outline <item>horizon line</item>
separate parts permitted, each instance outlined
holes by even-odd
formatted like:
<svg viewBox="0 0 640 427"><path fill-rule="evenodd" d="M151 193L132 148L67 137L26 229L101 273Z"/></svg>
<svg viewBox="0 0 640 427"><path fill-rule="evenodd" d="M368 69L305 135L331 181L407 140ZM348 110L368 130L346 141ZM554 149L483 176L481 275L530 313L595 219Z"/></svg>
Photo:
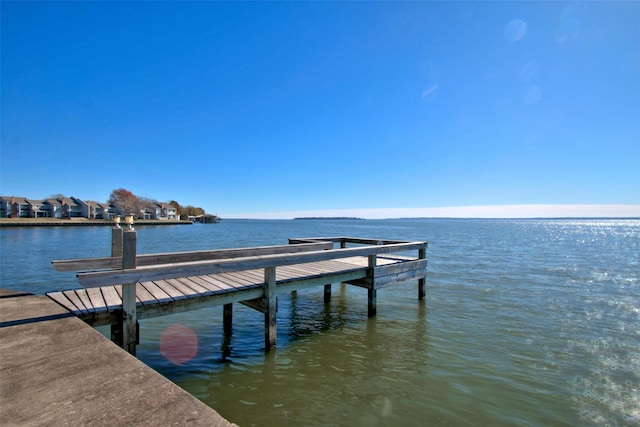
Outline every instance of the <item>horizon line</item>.
<svg viewBox="0 0 640 427"><path fill-rule="evenodd" d="M365 219L394 219L427 218L472 219L593 219L601 218L614 219L629 219L640 218L640 205L626 204L609 204L605 205L589 204L525 204L521 205L487 205L446 207L412 208L328 209L271 212L243 213L222 216L228 219L293 219L303 217L355 217Z"/></svg>

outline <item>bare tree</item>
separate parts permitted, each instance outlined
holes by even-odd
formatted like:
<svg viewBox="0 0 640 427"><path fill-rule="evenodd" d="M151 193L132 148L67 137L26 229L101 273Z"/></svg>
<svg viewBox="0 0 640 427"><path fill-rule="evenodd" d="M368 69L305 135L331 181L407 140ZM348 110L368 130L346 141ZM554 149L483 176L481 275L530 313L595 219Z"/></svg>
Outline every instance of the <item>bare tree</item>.
<svg viewBox="0 0 640 427"><path fill-rule="evenodd" d="M112 191L109 198L108 203L114 205L120 214L130 214L139 215L141 210L141 204L139 198L129 191L123 188L119 188Z"/></svg>

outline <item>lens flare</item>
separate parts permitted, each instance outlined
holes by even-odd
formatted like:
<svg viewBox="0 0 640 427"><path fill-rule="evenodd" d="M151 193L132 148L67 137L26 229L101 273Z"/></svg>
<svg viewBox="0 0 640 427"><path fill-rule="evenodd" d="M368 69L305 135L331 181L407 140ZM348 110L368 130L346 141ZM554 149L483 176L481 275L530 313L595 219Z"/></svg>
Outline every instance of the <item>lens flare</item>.
<svg viewBox="0 0 640 427"><path fill-rule="evenodd" d="M198 347L198 339L196 334L189 328L180 324L176 324L165 329L160 336L160 351L163 357L176 365L182 365L188 362L197 355Z"/></svg>
<svg viewBox="0 0 640 427"><path fill-rule="evenodd" d="M527 29L527 23L520 19L514 19L508 23L505 27L504 32L504 36L507 41L512 42L516 42L520 40L525 36Z"/></svg>

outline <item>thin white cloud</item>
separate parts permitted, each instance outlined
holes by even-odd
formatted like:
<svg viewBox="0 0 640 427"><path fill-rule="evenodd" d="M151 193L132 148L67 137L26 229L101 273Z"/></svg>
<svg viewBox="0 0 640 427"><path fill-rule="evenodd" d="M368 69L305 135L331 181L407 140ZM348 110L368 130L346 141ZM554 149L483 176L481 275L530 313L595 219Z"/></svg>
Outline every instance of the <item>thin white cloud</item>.
<svg viewBox="0 0 640 427"><path fill-rule="evenodd" d="M421 96L423 99L428 98L433 95L435 95L436 91L439 89L438 85L433 85L431 86L423 92Z"/></svg>
<svg viewBox="0 0 640 427"><path fill-rule="evenodd" d="M298 217L356 217L370 219L427 217L440 218L450 217L455 218L524 218L601 217L640 217L640 205L549 205L508 205L414 208L345 209L325 210L307 210L240 214L227 216L231 218L280 219L290 219Z"/></svg>

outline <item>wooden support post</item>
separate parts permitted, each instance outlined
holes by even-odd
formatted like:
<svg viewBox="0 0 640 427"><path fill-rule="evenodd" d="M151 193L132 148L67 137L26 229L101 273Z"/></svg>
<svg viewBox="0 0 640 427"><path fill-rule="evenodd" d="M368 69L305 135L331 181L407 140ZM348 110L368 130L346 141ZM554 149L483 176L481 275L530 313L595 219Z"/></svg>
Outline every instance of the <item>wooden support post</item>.
<svg viewBox="0 0 640 427"><path fill-rule="evenodd" d="M232 331L233 308L233 303L227 303L229 304L224 304L223 309L223 326L224 334L225 338L231 335Z"/></svg>
<svg viewBox="0 0 640 427"><path fill-rule="evenodd" d="M373 268L375 268L377 263L376 256L375 254L368 256L368 266L371 270L371 281L368 288L368 316L371 317L376 315L377 303L377 291L375 288L375 284L373 276Z"/></svg>
<svg viewBox="0 0 640 427"><path fill-rule="evenodd" d="M264 269L265 292L265 297L267 301L267 309L264 315L265 319L265 348L267 350L276 345L276 339L277 335L276 328L276 313L277 309L276 286L276 267L268 267Z"/></svg>
<svg viewBox="0 0 640 427"><path fill-rule="evenodd" d="M418 294L419 300L420 300L424 299L426 295L425 282L425 278L420 278L418 281ZM426 259L426 248L420 248L418 252L418 258L421 259Z"/></svg>
<svg viewBox="0 0 640 427"><path fill-rule="evenodd" d="M111 249L111 257L122 257L123 249L123 229L117 224L112 228ZM111 340L115 343L121 346L123 342L122 335L122 323L117 323L115 324L111 324Z"/></svg>
<svg viewBox="0 0 640 427"><path fill-rule="evenodd" d="M346 241L342 239L341 238L339 246L341 250L342 249L346 248ZM341 283L342 288L344 288L345 283Z"/></svg>
<svg viewBox="0 0 640 427"><path fill-rule="evenodd" d="M137 331L136 294L136 282L123 284L122 289L122 339L123 337L122 347L131 354L136 355L136 343L138 342ZM129 269L136 268L136 231L133 229L123 231L123 269Z"/></svg>
<svg viewBox="0 0 640 427"><path fill-rule="evenodd" d="M330 283L324 285L324 303L325 305L330 304L331 298L331 292L332 284Z"/></svg>
<svg viewBox="0 0 640 427"><path fill-rule="evenodd" d="M116 226L112 228L111 252L111 257L122 257L123 247L123 230L120 226Z"/></svg>

